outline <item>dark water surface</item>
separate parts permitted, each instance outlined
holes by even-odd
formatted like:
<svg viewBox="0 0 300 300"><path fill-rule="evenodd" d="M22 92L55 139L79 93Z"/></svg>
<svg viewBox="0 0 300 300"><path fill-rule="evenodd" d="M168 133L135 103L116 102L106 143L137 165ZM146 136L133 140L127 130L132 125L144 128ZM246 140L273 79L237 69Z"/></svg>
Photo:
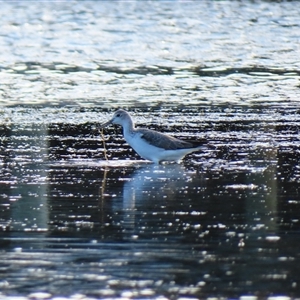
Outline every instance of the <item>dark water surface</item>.
<svg viewBox="0 0 300 300"><path fill-rule="evenodd" d="M300 298L299 251L300 247L299 188L300 177L299 36L300 23L298 2L245 1L102 1L34 2L1 2L0 19L0 105L0 298L8 300L51 299L199 299L284 300ZM146 126L185 139L206 139L211 144L208 150L188 155L182 164L154 165L142 160L124 143L120 128L108 127L101 136L99 124L108 119L116 107L129 108L138 126Z"/></svg>
<svg viewBox="0 0 300 300"><path fill-rule="evenodd" d="M6 118L16 122L1 127L1 215L1 287L4 295L36 297L67 296L79 294L83 297L106 298L150 298L163 297L175 299L180 297L207 298L211 296L237 298L247 295L263 298L273 295L299 295L299 181L299 148L298 129L300 117L297 109L243 108L235 109L198 107L181 111L161 110L154 112L151 127L169 132L174 131L176 136L188 139L192 136L208 139L213 147L205 152L189 155L182 164L153 165L139 159L124 143L118 129L110 128L105 130L106 147L108 151L109 161L104 160L101 138L92 119L95 115L104 120L109 116L94 109L65 109L49 108L36 110L19 108L5 110ZM134 113L138 124L150 116L150 112ZM74 123L56 122L59 118L71 120L75 116ZM32 114L44 122L27 121ZM83 124L76 120L84 120L89 115L92 121Z"/></svg>

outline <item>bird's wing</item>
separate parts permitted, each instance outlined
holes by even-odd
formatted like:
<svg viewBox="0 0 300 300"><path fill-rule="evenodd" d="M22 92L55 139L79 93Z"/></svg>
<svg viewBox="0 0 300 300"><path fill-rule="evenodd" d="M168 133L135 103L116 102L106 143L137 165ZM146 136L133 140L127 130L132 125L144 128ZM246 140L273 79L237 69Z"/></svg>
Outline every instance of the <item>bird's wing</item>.
<svg viewBox="0 0 300 300"><path fill-rule="evenodd" d="M142 138L150 144L159 148L161 148L167 150L172 150L189 148L193 148L195 147L192 143L185 141L180 140L174 137L158 132L148 129L139 129L139 133L141 137Z"/></svg>

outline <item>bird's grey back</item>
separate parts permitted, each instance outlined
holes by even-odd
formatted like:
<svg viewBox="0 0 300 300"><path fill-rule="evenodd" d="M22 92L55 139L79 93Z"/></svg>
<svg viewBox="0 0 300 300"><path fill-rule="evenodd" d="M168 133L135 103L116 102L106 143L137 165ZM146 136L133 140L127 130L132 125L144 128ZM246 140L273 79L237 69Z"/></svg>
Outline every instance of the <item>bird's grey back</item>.
<svg viewBox="0 0 300 300"><path fill-rule="evenodd" d="M181 149L192 148L196 147L192 143L185 141L180 140L174 137L167 135L148 129L137 129L137 130L143 139L149 143L157 147L162 148L166 150L172 150Z"/></svg>

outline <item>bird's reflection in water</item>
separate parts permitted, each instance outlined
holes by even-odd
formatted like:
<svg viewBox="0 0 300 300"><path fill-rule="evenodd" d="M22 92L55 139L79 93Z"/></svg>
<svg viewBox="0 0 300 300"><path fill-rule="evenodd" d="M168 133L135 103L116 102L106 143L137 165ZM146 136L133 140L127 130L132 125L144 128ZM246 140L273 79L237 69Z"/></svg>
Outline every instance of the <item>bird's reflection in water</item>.
<svg viewBox="0 0 300 300"><path fill-rule="evenodd" d="M188 171L184 166L176 164L168 164L164 165L148 165L137 169L125 183L123 189L123 229L131 231L136 227L136 214L142 215L140 214L154 213L158 210L162 209L166 210L165 206L177 199L179 193L183 191L187 186L187 182L191 182L193 177L195 177L195 173Z"/></svg>

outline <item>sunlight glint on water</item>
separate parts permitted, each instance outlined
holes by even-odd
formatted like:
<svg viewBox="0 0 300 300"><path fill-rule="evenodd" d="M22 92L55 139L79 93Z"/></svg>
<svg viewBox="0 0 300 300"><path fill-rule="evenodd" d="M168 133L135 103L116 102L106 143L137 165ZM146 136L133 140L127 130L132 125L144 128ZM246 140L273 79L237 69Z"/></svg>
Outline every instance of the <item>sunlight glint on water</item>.
<svg viewBox="0 0 300 300"><path fill-rule="evenodd" d="M299 298L299 164L299 58L298 43L299 15L294 2L182 1L167 2L89 1L26 3L18 2L1 2L0 21L1 44L0 175L0 239L1 245L0 270L0 299L7 299L186 299L259 299L278 300ZM99 124L108 119L116 107L128 108L139 126L146 126L185 139L206 139L211 144L209 150L188 155L181 165L154 166L142 160L124 142L120 129L112 127L103 131L109 161L105 161L102 137L99 132Z"/></svg>

